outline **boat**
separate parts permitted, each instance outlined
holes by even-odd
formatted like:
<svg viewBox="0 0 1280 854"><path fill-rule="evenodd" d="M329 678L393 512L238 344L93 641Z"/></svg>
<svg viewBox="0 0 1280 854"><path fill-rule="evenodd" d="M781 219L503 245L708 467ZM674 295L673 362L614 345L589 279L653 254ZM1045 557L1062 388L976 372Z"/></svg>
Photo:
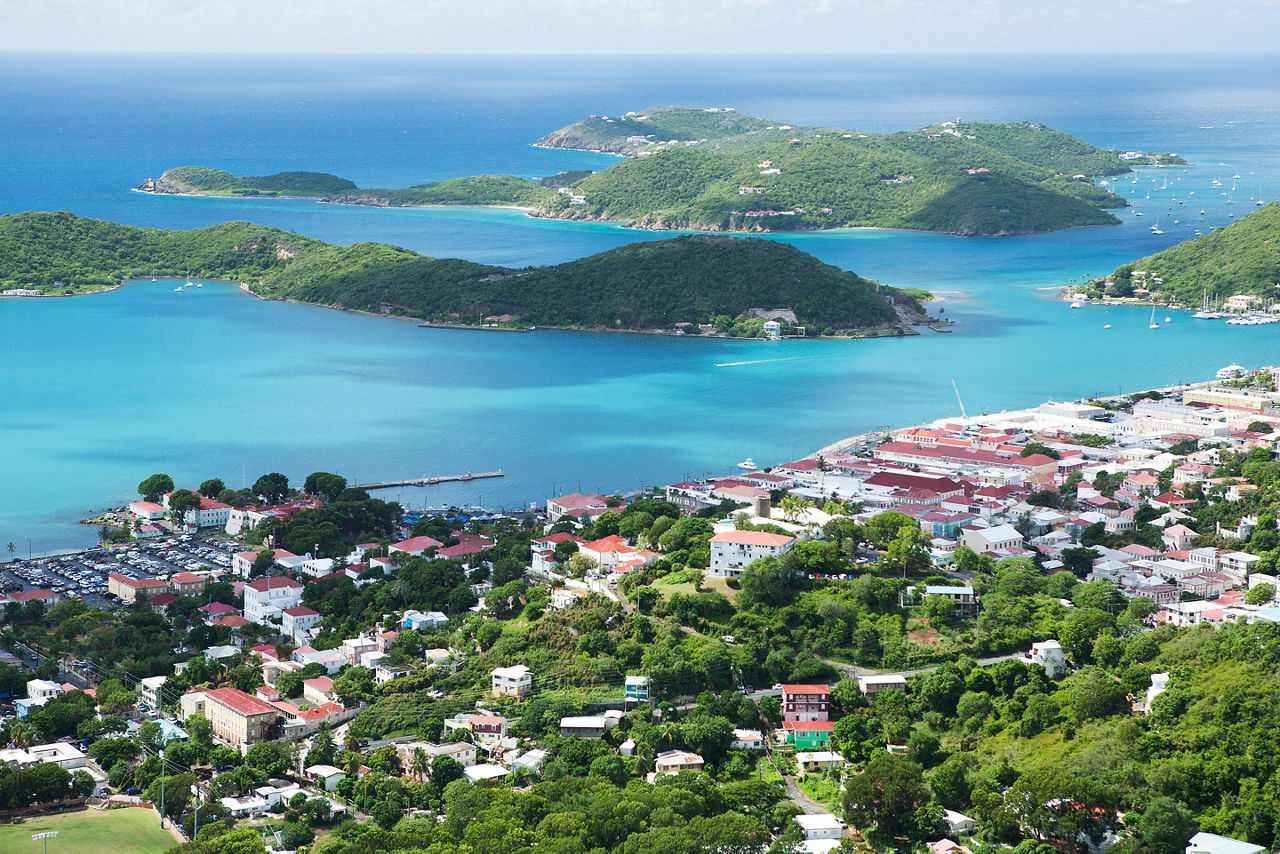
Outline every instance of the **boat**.
<svg viewBox="0 0 1280 854"><path fill-rule="evenodd" d="M1244 373L1247 369L1237 364L1232 364L1218 370L1216 374L1216 379L1230 379L1240 374Z"/></svg>
<svg viewBox="0 0 1280 854"><path fill-rule="evenodd" d="M1109 329L1111 328L1111 324L1105 324L1103 328L1105 329Z"/></svg>
<svg viewBox="0 0 1280 854"><path fill-rule="evenodd" d="M1079 302L1073 302L1070 304L1070 308L1074 309L1078 309L1082 307L1082 304Z"/></svg>
<svg viewBox="0 0 1280 854"><path fill-rule="evenodd" d="M202 283L198 282L195 285L196 288L202 288Z"/></svg>
<svg viewBox="0 0 1280 854"><path fill-rule="evenodd" d="M1170 316L1166 316L1164 320L1166 324L1172 322Z"/></svg>
<svg viewBox="0 0 1280 854"><path fill-rule="evenodd" d="M754 470L757 468L752 458L750 457L738 463L736 467L746 470Z"/></svg>
<svg viewBox="0 0 1280 854"><path fill-rule="evenodd" d="M179 287L174 289L174 291L179 293L183 292L184 289L181 287Z"/></svg>
<svg viewBox="0 0 1280 854"><path fill-rule="evenodd" d="M1155 307L1153 306L1149 327L1149 329L1155 329L1159 328L1159 324L1155 322Z"/></svg>

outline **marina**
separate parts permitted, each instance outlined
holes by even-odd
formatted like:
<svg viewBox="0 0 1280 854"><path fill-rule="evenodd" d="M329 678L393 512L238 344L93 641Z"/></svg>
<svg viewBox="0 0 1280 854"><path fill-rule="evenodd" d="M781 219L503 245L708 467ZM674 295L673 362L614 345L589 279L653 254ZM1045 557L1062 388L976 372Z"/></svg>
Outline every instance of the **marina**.
<svg viewBox="0 0 1280 854"><path fill-rule="evenodd" d="M354 484L352 488L371 490L388 489L402 487L422 487L454 482L466 482L479 479L498 478L505 476L501 470L496 471L470 472L463 474L430 476L368 483Z"/></svg>

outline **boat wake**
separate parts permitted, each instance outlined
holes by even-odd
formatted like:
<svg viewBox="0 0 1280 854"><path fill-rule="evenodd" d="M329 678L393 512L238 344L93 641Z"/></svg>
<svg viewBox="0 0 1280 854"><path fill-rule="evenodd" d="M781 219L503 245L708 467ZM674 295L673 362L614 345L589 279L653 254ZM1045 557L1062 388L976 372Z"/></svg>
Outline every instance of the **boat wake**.
<svg viewBox="0 0 1280 854"><path fill-rule="evenodd" d="M760 364L775 362L793 361L801 357L789 357L787 358L763 359L738 361L722 363L715 363L714 367L725 367L740 366Z"/></svg>

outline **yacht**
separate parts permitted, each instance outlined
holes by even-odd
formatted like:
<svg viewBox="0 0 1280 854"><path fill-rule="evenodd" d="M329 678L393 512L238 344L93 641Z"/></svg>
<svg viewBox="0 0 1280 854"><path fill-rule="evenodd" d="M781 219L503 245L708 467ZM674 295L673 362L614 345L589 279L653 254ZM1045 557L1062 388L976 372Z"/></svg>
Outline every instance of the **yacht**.
<svg viewBox="0 0 1280 854"><path fill-rule="evenodd" d="M1149 329L1155 329L1159 328L1159 324L1155 322L1155 307L1153 306L1151 317L1149 325Z"/></svg>
<svg viewBox="0 0 1280 854"><path fill-rule="evenodd" d="M740 469L749 470L754 470L757 468L752 458L748 457L743 461L738 463L737 465Z"/></svg>

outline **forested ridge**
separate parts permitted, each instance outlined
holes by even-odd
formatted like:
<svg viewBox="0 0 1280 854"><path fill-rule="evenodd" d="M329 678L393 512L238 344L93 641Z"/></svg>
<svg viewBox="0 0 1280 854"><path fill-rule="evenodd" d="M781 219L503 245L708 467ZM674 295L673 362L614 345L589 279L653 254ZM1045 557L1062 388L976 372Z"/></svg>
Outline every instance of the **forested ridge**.
<svg viewBox="0 0 1280 854"><path fill-rule="evenodd" d="M1272 203L1228 225L1120 267L1109 277L1094 284L1099 295L1127 297L1133 295L1136 287L1154 291L1158 300L1199 307L1204 296L1221 299L1238 294L1256 295L1266 305L1276 301L1280 272L1280 204Z"/></svg>
<svg viewBox="0 0 1280 854"><path fill-rule="evenodd" d="M677 323L714 323L720 331L738 335L759 334L763 320L742 318L751 308L793 310L799 323L832 330L899 326L899 316L923 319L913 297L826 264L790 246L766 240L702 236L638 243L552 267L517 270L454 259L435 259L390 245L370 243L341 247L252 223L234 222L184 232L144 229L57 213L34 213L0 217L0 281L7 287L37 287L53 293L82 293L112 286L129 277L187 274L245 282L259 295L461 323L477 323L486 316L510 314L516 324L647 329L670 327Z"/></svg>

